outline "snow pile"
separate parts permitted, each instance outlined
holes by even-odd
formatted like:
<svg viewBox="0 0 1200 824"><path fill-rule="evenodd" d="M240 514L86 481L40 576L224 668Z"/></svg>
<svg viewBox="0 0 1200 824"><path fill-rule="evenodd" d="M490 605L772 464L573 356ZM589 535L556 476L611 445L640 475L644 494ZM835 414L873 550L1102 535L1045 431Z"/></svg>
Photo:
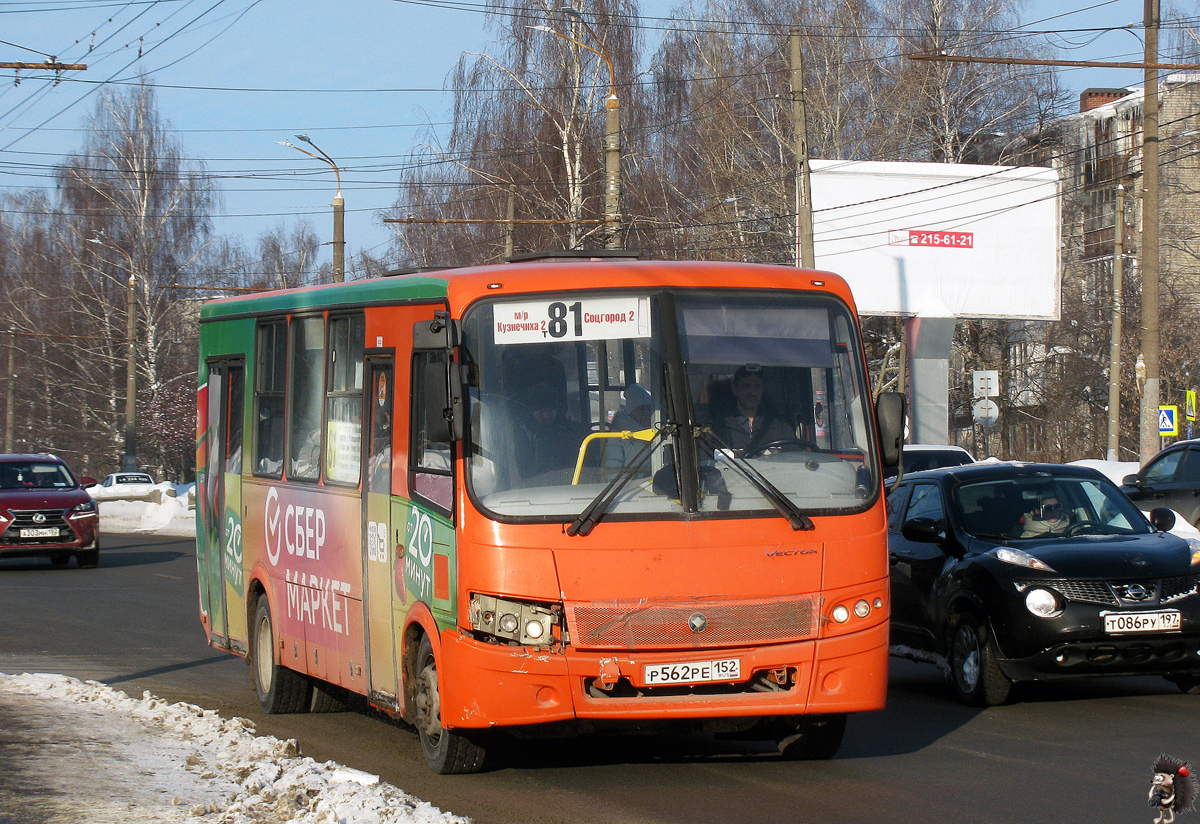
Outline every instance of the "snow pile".
<svg viewBox="0 0 1200 824"><path fill-rule="evenodd" d="M194 484L180 485L162 483L154 487L156 492L151 501L139 500L127 500L108 496L118 494L96 486L88 490L92 497L99 503L101 534L152 533L180 537L191 537L195 535Z"/></svg>
<svg viewBox="0 0 1200 824"><path fill-rule="evenodd" d="M127 824L132 820L240 824L291 822L298 824L468 824L469 819L445 813L368 774L331 762L319 763L298 754L296 741L255 736L253 723L244 718L222 719L216 712L186 703L170 704L145 692L139 701L103 684L60 675L30 674L9 677L0 673L0 700L18 700L37 705L25 710L35 717L69 719L71 735L94 745L87 748L87 758L97 758L95 742L105 742L112 751L100 770L89 771L89 782L109 782L127 792L136 785L137 793L115 824ZM93 805L104 790L93 786L89 798L80 800ZM72 774L71 764L56 765L60 774ZM125 772L132 781L123 787ZM128 812L136 807L141 818Z"/></svg>

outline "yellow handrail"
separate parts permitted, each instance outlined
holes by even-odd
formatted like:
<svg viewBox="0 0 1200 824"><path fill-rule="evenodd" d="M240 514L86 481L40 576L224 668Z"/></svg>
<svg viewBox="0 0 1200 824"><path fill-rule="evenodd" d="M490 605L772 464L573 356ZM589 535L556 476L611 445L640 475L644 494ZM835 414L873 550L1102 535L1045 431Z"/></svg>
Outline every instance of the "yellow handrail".
<svg viewBox="0 0 1200 824"><path fill-rule="evenodd" d="M615 439L626 440L633 439L650 442L656 436L656 430L652 428L636 431L628 430L592 433L585 437L581 444L571 485L578 485L585 459L587 448L592 441L600 439Z"/></svg>

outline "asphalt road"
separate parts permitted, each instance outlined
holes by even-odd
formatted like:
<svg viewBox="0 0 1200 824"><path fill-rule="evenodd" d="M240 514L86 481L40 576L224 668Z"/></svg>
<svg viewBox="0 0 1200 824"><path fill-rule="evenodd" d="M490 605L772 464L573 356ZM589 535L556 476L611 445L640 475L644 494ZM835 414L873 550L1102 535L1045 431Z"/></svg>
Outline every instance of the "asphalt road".
<svg viewBox="0 0 1200 824"><path fill-rule="evenodd" d="M515 742L505 747L503 763L480 775L439 777L425 768L414 731L369 710L269 717L258 709L243 661L206 647L197 617L194 541L109 534L99 570L53 569L47 560L0 560L0 673L52 672L101 681L135 696L146 690L172 701L185 701L254 720L260 733L296 739L303 754L365 770L442 809L474 818L480 824L721 824L836 821L840 824L956 821L1022 823L1033 821L1151 822L1155 816L1146 803L1153 758L1164 751L1200 765L1200 698L1183 695L1160 678L1102 679L1025 687L1011 705L976 712L952 703L936 668L893 659L887 710L852 718L838 757L826 762L784 762L765 749L698 736L600 737Z"/></svg>

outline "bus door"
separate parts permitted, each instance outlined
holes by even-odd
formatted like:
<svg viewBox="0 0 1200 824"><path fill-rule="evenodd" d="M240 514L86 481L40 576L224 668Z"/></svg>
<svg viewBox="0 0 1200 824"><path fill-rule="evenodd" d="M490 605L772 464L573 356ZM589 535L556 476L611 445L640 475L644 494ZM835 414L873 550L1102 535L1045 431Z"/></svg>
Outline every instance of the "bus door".
<svg viewBox="0 0 1200 824"><path fill-rule="evenodd" d="M369 674L369 697L380 706L397 709L397 676L392 627L393 566L398 542L392 534L390 505L392 470L394 363L391 357L367 356L366 361L367 386L365 423L363 489L362 497L364 534L363 580L364 626Z"/></svg>
<svg viewBox="0 0 1200 824"><path fill-rule="evenodd" d="M210 362L208 380L207 438L209 447L205 481L209 517L206 524L207 534L198 549L202 573L201 588L208 608L210 637L212 645L230 648L230 629L227 605L231 599L238 603L245 592L242 559L241 489L244 385L244 362L223 360ZM244 638L244 618L233 630Z"/></svg>

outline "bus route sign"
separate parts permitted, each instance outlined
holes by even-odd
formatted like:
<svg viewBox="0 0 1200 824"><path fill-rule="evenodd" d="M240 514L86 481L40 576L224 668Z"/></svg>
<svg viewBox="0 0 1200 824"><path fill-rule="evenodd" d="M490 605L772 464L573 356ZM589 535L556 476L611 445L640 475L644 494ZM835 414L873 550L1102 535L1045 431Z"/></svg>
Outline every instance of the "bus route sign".
<svg viewBox="0 0 1200 824"><path fill-rule="evenodd" d="M548 300L499 303L494 306L494 341L497 345L650 337L651 329L649 296L579 298L571 301Z"/></svg>

